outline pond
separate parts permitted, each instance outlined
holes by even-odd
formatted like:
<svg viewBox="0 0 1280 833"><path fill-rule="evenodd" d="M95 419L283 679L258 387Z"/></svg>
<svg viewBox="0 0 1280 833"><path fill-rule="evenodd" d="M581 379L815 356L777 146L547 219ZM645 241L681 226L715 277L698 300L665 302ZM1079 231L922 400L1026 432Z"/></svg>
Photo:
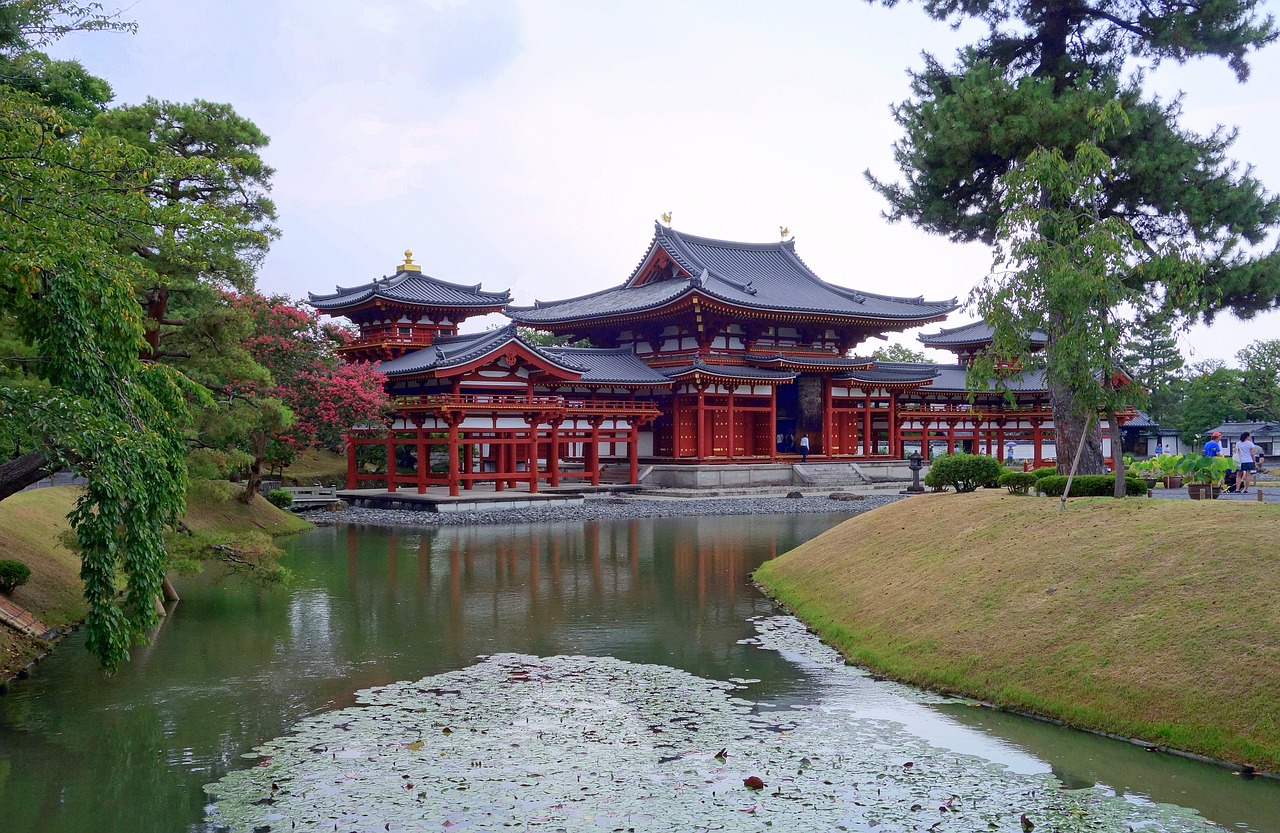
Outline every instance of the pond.
<svg viewBox="0 0 1280 833"><path fill-rule="evenodd" d="M212 575L181 581L183 600L116 678L103 679L76 635L0 702L0 831L206 831L209 797L203 788L235 772L255 776L253 750L311 718L331 728L339 711L394 691L397 681L462 681L479 698L489 684L530 675L605 687L616 708L643 709L619 692L689 690L689 706L713 712L696 731L754 729L817 739L830 748L848 730L898 773L908 756L921 774L931 760L963 755L965 773L940 776L937 789L969 779L1011 790L1055 776L1068 789L1099 785L1143 808L1160 801L1195 809L1229 829L1267 833L1280 829L1280 788L1270 782L1242 780L1229 772L1060 728L952 703L873 680L836 662L803 629L790 626L746 581L753 567L840 522L842 515L775 515L656 519L540 525L389 529L326 527L285 541L294 581L286 588L266 590ZM733 767L707 753L674 762L703 780L723 778ZM527 706L544 715L558 706L548 682ZM906 791L899 778L877 774L879 792ZM505 720L496 708L469 710L467 720ZM667 780L697 806L706 796ZM863 815L853 814L848 829L871 829ZM840 752L840 765L853 768L857 755ZM768 814L768 795L752 806Z"/></svg>

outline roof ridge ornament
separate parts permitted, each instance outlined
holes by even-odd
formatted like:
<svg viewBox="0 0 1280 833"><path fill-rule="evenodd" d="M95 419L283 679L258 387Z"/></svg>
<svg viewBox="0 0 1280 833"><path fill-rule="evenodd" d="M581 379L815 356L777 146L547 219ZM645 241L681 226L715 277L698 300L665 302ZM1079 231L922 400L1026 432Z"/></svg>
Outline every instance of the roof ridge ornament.
<svg viewBox="0 0 1280 833"><path fill-rule="evenodd" d="M397 266L397 272L406 272L421 273L421 267L412 261L413 253L411 249L406 249L404 253L405 257L404 263Z"/></svg>

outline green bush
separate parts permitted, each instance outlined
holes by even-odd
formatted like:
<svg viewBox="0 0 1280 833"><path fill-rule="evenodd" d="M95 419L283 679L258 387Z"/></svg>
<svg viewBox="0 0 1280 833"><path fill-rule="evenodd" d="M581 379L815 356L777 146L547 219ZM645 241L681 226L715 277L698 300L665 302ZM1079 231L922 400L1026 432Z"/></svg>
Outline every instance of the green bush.
<svg viewBox="0 0 1280 833"><path fill-rule="evenodd" d="M1010 494L1025 495L1038 484L1034 474L1027 472L1007 471L999 477L998 485L1006 487Z"/></svg>
<svg viewBox="0 0 1280 833"><path fill-rule="evenodd" d="M1054 466L1048 466L1035 469L1030 472L1037 480L1045 477L1058 476L1058 469Z"/></svg>
<svg viewBox="0 0 1280 833"><path fill-rule="evenodd" d="M31 575L31 569L25 563L13 560L0 560L0 592L10 594L14 589L28 581Z"/></svg>
<svg viewBox="0 0 1280 833"><path fill-rule="evenodd" d="M1115 479L1110 473L1099 475L1078 475L1071 481L1071 497L1095 496L1104 497L1113 496ZM1040 478L1035 486L1038 490L1051 497L1060 497L1065 489L1068 477L1064 475ZM1141 479L1127 477L1125 481L1127 496L1143 496L1147 494L1147 486Z"/></svg>
<svg viewBox="0 0 1280 833"><path fill-rule="evenodd" d="M996 486L1003 468L995 458L983 455L963 454L939 456L933 460L929 474L944 486L950 486L960 493L972 492L981 486Z"/></svg>
<svg viewBox="0 0 1280 833"><path fill-rule="evenodd" d="M278 508L285 509L289 508L293 502L293 494L284 489L275 489L267 493L266 499Z"/></svg>
<svg viewBox="0 0 1280 833"><path fill-rule="evenodd" d="M935 470L931 467L925 474L923 479L924 485L928 487L935 492L941 492L945 490L946 484L935 474Z"/></svg>

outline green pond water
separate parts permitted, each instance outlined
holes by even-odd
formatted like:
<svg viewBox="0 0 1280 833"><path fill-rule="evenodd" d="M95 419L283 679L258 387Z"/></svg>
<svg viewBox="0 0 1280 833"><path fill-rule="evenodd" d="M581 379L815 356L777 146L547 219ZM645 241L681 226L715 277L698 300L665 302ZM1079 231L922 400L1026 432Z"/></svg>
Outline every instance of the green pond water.
<svg viewBox="0 0 1280 833"><path fill-rule="evenodd" d="M245 754L309 717L352 706L359 690L471 668L480 656L499 654L605 656L648 666L663 666L712 681L751 680L739 696L780 710L820 703L873 726L885 725L918 756L921 744L991 761L1014 774L1053 773L1067 788L1101 787L1140 804L1160 801L1194 809L1230 830L1280 832L1280 786L1093 736L963 705L933 703L886 682L835 680L836 672L801 651L758 645L760 621L777 613L746 581L753 567L838 523L843 516L792 515L661 519L523 526L486 526L434 529L323 528L285 541L293 583L270 591L209 575L179 582L183 598L155 635L114 678L103 679L78 636L69 637L35 675L0 698L0 831L209 831L207 785L255 763Z"/></svg>

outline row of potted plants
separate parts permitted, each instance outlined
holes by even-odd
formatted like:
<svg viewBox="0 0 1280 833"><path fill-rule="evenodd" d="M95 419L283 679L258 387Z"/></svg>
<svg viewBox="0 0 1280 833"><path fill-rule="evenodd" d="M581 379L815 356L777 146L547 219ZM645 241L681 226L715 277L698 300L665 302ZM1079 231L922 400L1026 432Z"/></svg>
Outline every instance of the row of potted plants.
<svg viewBox="0 0 1280 833"><path fill-rule="evenodd" d="M1236 469L1236 462L1230 457L1207 457L1195 454L1169 455L1165 454L1143 460L1129 463L1129 468L1145 481L1150 488L1163 479L1165 488L1179 488L1186 483L1190 497L1194 499L1217 498L1228 471Z"/></svg>

